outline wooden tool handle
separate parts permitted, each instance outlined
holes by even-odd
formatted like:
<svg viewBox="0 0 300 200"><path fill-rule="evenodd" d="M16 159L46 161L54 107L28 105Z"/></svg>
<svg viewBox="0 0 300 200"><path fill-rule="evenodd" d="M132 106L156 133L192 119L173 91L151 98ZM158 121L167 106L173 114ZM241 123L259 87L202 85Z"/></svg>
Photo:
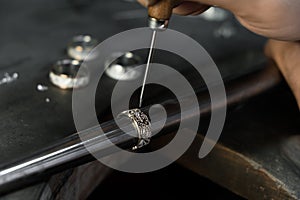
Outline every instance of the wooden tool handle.
<svg viewBox="0 0 300 200"><path fill-rule="evenodd" d="M170 18L172 14L172 9L176 6L180 4L183 0L160 0L155 4L151 6L148 7L148 15L153 18L160 20L166 20L170 19Z"/></svg>

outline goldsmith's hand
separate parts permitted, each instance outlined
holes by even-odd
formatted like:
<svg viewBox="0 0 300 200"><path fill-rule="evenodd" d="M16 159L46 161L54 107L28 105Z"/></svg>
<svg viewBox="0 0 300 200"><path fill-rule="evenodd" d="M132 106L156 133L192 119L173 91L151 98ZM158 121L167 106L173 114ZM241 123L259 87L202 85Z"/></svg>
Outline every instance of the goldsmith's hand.
<svg viewBox="0 0 300 200"><path fill-rule="evenodd" d="M199 14L206 10L209 6L214 5L228 10L232 12L240 22L243 25L250 30L256 33L272 39L267 44L264 53L275 61L293 92L300 108L300 38L300 26L299 22L300 14L300 0L221 0L183 0L182 4L172 10L174 13L182 15L192 15ZM158 0L137 0L145 6L150 5L154 5ZM280 40L286 40L284 41L278 41Z"/></svg>
<svg viewBox="0 0 300 200"><path fill-rule="evenodd" d="M240 22L244 26L250 30L265 37L272 38L267 44L265 50L265 54L274 60L277 64L282 73L293 92L300 108L300 42L295 42L300 40L300 25L299 21L300 15L300 0L183 0L181 4L173 10L174 13L182 15L190 15L199 14L206 10L211 4L228 10L232 12ZM154 5L158 0L137 0L145 6L150 5ZM286 40L284 41L278 41L280 40Z"/></svg>
<svg viewBox="0 0 300 200"><path fill-rule="evenodd" d="M269 57L273 59L275 61L286 80L288 84L293 92L298 104L299 110L300 108L300 54L300 42L289 42L285 41L269 40L265 48L265 54Z"/></svg>
<svg viewBox="0 0 300 200"><path fill-rule="evenodd" d="M300 14L300 0L228 0L183 0L182 4L175 8L174 8L173 12L177 14L184 15L194 15L199 14L206 10L209 6L214 5L228 10L232 12L240 22L244 26L250 30L256 33L264 36L270 38L281 40L291 40L293 41L300 40L300 26L299 22ZM158 0L137 0L145 6L150 5L154 5Z"/></svg>

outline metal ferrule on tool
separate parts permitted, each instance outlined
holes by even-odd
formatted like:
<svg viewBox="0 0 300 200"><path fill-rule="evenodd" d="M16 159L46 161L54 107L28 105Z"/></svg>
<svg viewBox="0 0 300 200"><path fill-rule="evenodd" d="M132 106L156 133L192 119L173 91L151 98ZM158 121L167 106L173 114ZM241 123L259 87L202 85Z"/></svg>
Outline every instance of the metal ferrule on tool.
<svg viewBox="0 0 300 200"><path fill-rule="evenodd" d="M162 31L167 29L168 27L169 20L159 20L155 18L151 17L149 17L148 20L148 24L149 28L153 29L154 30Z"/></svg>

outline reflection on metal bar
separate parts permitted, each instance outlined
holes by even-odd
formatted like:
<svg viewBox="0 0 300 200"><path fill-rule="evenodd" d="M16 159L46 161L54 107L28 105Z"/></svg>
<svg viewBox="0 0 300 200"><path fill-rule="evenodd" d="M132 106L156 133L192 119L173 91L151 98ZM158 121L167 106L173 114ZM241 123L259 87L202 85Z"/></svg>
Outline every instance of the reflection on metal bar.
<svg viewBox="0 0 300 200"><path fill-rule="evenodd" d="M114 121L110 121L100 125L105 135L96 134L99 130L99 126L93 127L81 133L89 140L81 141L77 133L66 138L59 143L42 151L37 153L35 157L23 160L5 167L0 170L0 195L10 191L24 187L48 177L53 174L64 170L90 161L94 159L86 149L86 146L95 151L99 155L103 157L114 153L110 148L112 143L125 149L129 149L136 145L137 139L131 136L136 135L134 128L128 128L129 132L125 133L116 125ZM226 85L227 93L227 104L232 105L250 98L272 88L282 80L278 69L272 65L260 71L234 81ZM175 108L176 100L169 100L161 103L169 114L164 127L170 130L174 127L179 124L181 120L187 120L194 117L195 113L194 105L190 105L189 109L184 111L188 113L188 119L181 119L180 109ZM199 101L200 110L202 115L210 113L211 109L209 95L205 91L197 94ZM146 107L141 110L147 110ZM151 122L154 124L159 122Z"/></svg>

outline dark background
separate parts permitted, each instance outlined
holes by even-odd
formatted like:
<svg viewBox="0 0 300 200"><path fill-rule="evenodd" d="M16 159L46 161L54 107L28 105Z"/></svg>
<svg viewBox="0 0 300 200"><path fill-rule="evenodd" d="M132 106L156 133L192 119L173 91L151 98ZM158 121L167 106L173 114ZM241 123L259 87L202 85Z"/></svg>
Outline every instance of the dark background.
<svg viewBox="0 0 300 200"><path fill-rule="evenodd" d="M9 84L0 85L0 165L4 165L20 158L29 156L44 147L76 132L74 127L71 109L71 90L62 90L52 85L47 77L52 64L62 58L66 58L66 47L72 37L79 34L90 34L99 40L100 42L113 35L126 30L146 26L147 18L147 11L135 2L120 0L97 1L93 0L14 0L2 0L0 8L0 25L1 29L0 42L0 77L7 73L19 73L19 79ZM200 17L189 17L173 16L170 28L184 33L196 40L206 49L213 58L219 68L224 80L230 80L260 69L258 65L265 61L262 51L265 39L247 31L229 13L227 19L220 21L208 21ZM237 197L228 191L176 165L167 168L151 174L128 174L120 172L114 172L91 196L91 200L105 194L118 198L128 197L135 198L145 198L138 195L145 195L150 198L176 197L197 191L198 194L208 194L220 199ZM230 26L236 33L230 38L214 35L219 27ZM108 107L109 94L103 93L98 93L103 100L97 108L99 113L104 112ZM137 186L134 193L127 193L122 189L124 185ZM48 91L40 92L36 90L37 84L43 84L49 87ZM164 62L164 57L157 55L156 59ZM111 87L111 80L106 82L107 87ZM111 188L118 188L121 192L115 192ZM50 98L50 102L45 102L46 98ZM180 190L186 186L188 190ZM151 194L152 190L157 192Z"/></svg>

